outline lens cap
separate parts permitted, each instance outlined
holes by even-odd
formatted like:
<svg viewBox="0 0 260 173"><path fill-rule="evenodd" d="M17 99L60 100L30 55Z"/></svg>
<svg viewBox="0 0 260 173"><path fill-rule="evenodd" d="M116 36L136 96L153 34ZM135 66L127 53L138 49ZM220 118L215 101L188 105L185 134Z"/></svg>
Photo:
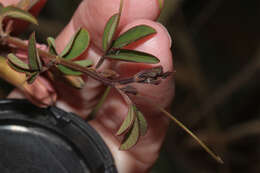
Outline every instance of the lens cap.
<svg viewBox="0 0 260 173"><path fill-rule="evenodd" d="M88 123L76 115L75 114L66 112L56 107L50 107L45 109L37 107L25 100L0 100L0 172L3 173L117 173L112 155L100 136L98 134Z"/></svg>

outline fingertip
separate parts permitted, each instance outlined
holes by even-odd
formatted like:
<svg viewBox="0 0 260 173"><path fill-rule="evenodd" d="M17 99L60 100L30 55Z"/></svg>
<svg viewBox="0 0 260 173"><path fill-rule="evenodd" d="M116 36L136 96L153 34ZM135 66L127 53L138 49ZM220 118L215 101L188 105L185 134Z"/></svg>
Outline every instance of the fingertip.
<svg viewBox="0 0 260 173"><path fill-rule="evenodd" d="M25 83L22 85L18 87L20 88L15 90L9 94L8 98L20 98L18 99L26 98L32 102L34 104L40 107L45 107L51 105L55 103L57 99L57 95L54 89L51 85L49 81L42 77L38 77L34 83L33 84L29 84Z"/></svg>

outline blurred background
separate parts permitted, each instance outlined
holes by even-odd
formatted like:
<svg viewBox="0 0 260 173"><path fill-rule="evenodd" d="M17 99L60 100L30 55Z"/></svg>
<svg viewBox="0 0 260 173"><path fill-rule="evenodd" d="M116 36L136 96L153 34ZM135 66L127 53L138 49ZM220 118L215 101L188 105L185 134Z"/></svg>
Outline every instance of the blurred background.
<svg viewBox="0 0 260 173"><path fill-rule="evenodd" d="M181 129L172 123L158 161L152 169L151 173L260 173L260 105L259 100L260 94L258 78L260 63L260 0L254 0L247 1L241 0L165 0L166 4L159 21L165 25L173 39L172 49L176 71L176 96L172 106L172 113L188 127L192 130L215 151L224 159L225 165L219 165L189 136ZM43 39L49 36L56 36L70 19L80 0L49 0L40 17L40 28L30 28L38 31L38 37ZM10 86L2 82L0 93L3 98L10 90Z"/></svg>

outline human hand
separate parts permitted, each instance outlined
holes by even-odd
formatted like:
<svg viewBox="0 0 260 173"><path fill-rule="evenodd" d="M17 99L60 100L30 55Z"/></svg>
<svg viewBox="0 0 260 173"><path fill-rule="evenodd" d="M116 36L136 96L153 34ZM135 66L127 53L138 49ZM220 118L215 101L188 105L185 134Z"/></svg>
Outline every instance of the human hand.
<svg viewBox="0 0 260 173"><path fill-rule="evenodd" d="M97 118L89 122L100 134L110 149L114 157L118 171L125 173L142 172L147 172L156 160L168 126L168 119L163 116L159 111L151 108L152 106L143 99L137 98L133 98L133 100L144 114L149 124L149 128L146 136L142 137L135 147L127 151L119 151L120 142L119 138L115 137L116 132L128 111L128 107L118 93L114 90L112 90L102 109L98 112ZM165 71L173 71L171 52L170 50L171 44L171 40L167 31L163 26L154 21L158 16L160 12L157 0L125 0L123 10L121 21L119 27L119 31L122 32L136 25L145 24L150 26L157 30L157 34L146 39L130 45L131 49L142 51L152 54L159 58ZM102 54L101 44L103 31L105 24L109 18L118 11L120 0L115 0L108 2L105 0L84 0L81 4L70 22L57 38L56 43L58 51L61 51L80 27L84 27L90 32L92 43L82 57L90 59L96 62ZM54 85L42 77L35 83L27 89L25 94L33 102L37 104L44 102L44 104L50 104L57 96L54 94L55 88L59 88L58 98L56 105L68 111L74 112L82 116L83 118L87 116L102 93L104 87L99 83L90 78L86 79L86 86L81 90L75 90L57 81ZM135 85L141 95L146 95L147 99L153 100L157 104L164 108L168 106L174 94L173 78L168 78L158 86ZM122 76L127 76L134 74L143 69L151 67L151 65L137 64L122 62L107 63L100 68L110 67ZM11 93L10 97L20 97L24 94L17 90ZM2 4L13 4L19 0L4 0ZM34 93L35 89L38 93Z"/></svg>

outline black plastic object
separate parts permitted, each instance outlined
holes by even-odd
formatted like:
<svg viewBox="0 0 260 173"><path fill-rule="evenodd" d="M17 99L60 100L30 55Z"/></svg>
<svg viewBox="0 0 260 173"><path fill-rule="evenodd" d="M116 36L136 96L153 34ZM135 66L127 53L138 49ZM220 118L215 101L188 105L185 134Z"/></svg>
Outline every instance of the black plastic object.
<svg viewBox="0 0 260 173"><path fill-rule="evenodd" d="M55 107L51 107L47 109L38 108L27 101L23 100L0 100L0 172L3 173L117 173L115 165L111 154L104 142L94 129L83 120L74 114L65 112Z"/></svg>

